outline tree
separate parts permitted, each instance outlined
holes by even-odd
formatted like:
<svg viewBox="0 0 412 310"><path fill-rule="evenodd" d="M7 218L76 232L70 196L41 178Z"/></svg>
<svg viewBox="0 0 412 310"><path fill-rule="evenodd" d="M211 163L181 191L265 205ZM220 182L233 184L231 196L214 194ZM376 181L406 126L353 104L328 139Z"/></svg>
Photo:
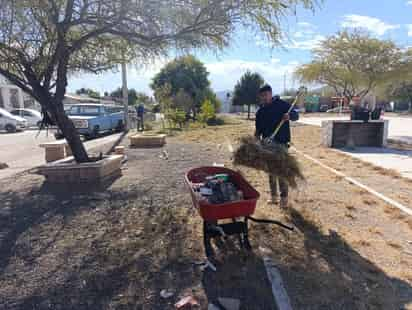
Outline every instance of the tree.
<svg viewBox="0 0 412 310"><path fill-rule="evenodd" d="M412 80L405 80L403 81L395 82L390 84L387 88L387 92L389 93L389 97L396 100L400 100L409 103L409 111L412 112Z"/></svg>
<svg viewBox="0 0 412 310"><path fill-rule="evenodd" d="M210 87L210 83L208 79L208 73L203 63L191 55L187 55L175 59L167 64L161 70L153 79L151 87L156 93L156 90L162 87L166 84L170 85L170 93L174 98L178 93L182 91L191 97L193 103L190 109L194 114L198 111L203 100Z"/></svg>
<svg viewBox="0 0 412 310"><path fill-rule="evenodd" d="M201 106L200 117L200 121L205 124L210 124L216 120L216 111L214 106L212 102L209 99L205 99Z"/></svg>
<svg viewBox="0 0 412 310"><path fill-rule="evenodd" d="M135 89L131 88L132 89L128 89L128 105L132 106L137 104L138 93L137 92ZM110 96L114 98L122 99L123 97L123 91L121 87L118 87L118 88L110 93Z"/></svg>
<svg viewBox="0 0 412 310"><path fill-rule="evenodd" d="M82 88L76 91L77 96L78 95L86 95L92 98L99 99L100 97L100 93L92 89L86 88Z"/></svg>
<svg viewBox="0 0 412 310"><path fill-rule="evenodd" d="M150 106L155 104L153 98L142 92L136 92L136 100L138 104L141 103L145 105L146 106Z"/></svg>
<svg viewBox="0 0 412 310"><path fill-rule="evenodd" d="M88 155L73 124L64 112L62 101L66 92L69 74L84 72L96 73L115 68L121 63L130 62L147 62L170 51L204 48L219 50L228 45L235 29L239 26L263 32L274 45L281 40L280 19L287 14L295 14L298 4L308 8L313 8L315 0L256 1L176 0L165 1L103 0L50 0L46 1L34 0L0 0L0 73L38 101L42 107L45 124L56 123L67 140L77 162L89 162Z"/></svg>
<svg viewBox="0 0 412 310"><path fill-rule="evenodd" d="M235 86L234 90L233 99L233 105L243 105L241 106L248 105L248 119L250 119L250 114L251 106L259 104L259 99L258 95L260 87L264 84L264 79L258 73L254 73L247 71L240 79Z"/></svg>
<svg viewBox="0 0 412 310"><path fill-rule="evenodd" d="M355 97L363 98L380 85L395 77L406 73L407 69L411 62L411 57L390 40L382 40L372 37L367 33L356 30L353 32L343 31L324 40L313 52L313 61L298 68L295 73L303 83L311 83L325 85L332 87L337 94L341 94L348 99L348 103Z"/></svg>
<svg viewBox="0 0 412 310"><path fill-rule="evenodd" d="M180 89L175 96L171 97L173 102L172 108L180 110L185 112L185 114L191 113L190 112L194 104L194 100L193 97L188 94L185 90L181 89Z"/></svg>

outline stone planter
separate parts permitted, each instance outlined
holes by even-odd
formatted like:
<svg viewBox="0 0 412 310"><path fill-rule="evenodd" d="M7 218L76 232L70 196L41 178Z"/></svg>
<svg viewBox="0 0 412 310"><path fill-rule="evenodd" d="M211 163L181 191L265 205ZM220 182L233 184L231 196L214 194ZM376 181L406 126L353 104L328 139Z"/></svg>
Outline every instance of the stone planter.
<svg viewBox="0 0 412 310"><path fill-rule="evenodd" d="M332 120L322 122L322 144L327 147L339 148L350 147L383 147L387 146L388 130L389 122L386 120L374 120L366 122L354 120L355 121L337 120Z"/></svg>
<svg viewBox="0 0 412 310"><path fill-rule="evenodd" d="M142 148L161 147L165 145L166 143L166 135L162 134L137 134L129 137L130 141L130 145L131 147Z"/></svg>
<svg viewBox="0 0 412 310"><path fill-rule="evenodd" d="M73 158L68 158L44 165L38 168L38 173L46 177L47 182L56 184L71 183L90 183L97 184L121 173L121 167L123 156L121 155L111 155L105 157L101 160L93 162L79 164L74 162Z"/></svg>

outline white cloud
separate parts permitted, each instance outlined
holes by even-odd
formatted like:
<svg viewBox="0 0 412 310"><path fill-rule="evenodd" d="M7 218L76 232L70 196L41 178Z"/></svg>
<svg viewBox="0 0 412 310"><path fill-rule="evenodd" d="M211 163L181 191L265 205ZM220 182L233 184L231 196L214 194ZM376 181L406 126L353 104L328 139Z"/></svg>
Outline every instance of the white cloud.
<svg viewBox="0 0 412 310"><path fill-rule="evenodd" d="M325 37L317 32L317 27L314 25L307 22L298 22L294 28L289 30L289 36L281 42L284 47L288 49L313 50L312 49L317 47L321 41L325 39ZM255 44L260 47L264 47L267 48L271 47L270 42L264 39L260 36L255 37Z"/></svg>
<svg viewBox="0 0 412 310"><path fill-rule="evenodd" d="M412 0L408 0L406 3L406 5L412 5Z"/></svg>
<svg viewBox="0 0 412 310"><path fill-rule="evenodd" d="M292 74L299 64L296 60L287 63L283 63L278 59L271 59L267 61L251 61L236 59L227 60L205 63L206 68L210 74L209 78L212 88L216 91L227 90L231 90L243 74L248 70L260 73L267 82L271 84L274 90L280 91L283 87L283 82L284 74L287 73L287 81L288 87L292 87ZM101 75L83 74L80 76L72 77L69 82L69 91L72 92L82 87L92 88L101 92L113 90L121 85L121 72L109 72ZM150 66L141 69L137 69L132 67L128 68L128 87L151 94L150 84L153 77L160 69L164 65L165 61L160 61Z"/></svg>
<svg viewBox="0 0 412 310"><path fill-rule="evenodd" d="M303 36L298 32L299 33L295 33L294 38L289 40L290 42L286 44L286 48L297 49L307 50L311 50L319 46L320 42L324 40L325 38L324 36L319 34L315 34L312 38L308 38ZM303 41L299 39L304 38Z"/></svg>
<svg viewBox="0 0 412 310"><path fill-rule="evenodd" d="M294 30L290 31L290 36L284 43L285 47L291 49L311 50L317 47L321 41L325 39L325 37L317 32L317 27L311 23L305 22L299 22Z"/></svg>
<svg viewBox="0 0 412 310"><path fill-rule="evenodd" d="M210 73L210 79L212 84L212 88L216 91L233 89L236 83L247 70L260 73L267 83L271 84L275 91L280 91L283 87L283 82L284 74L287 73L287 82L290 87L292 74L299 64L297 61L292 61L287 63L283 63L278 59L271 59L268 61L251 61L239 60L233 59L235 60L229 60L218 62L212 62L205 65Z"/></svg>
<svg viewBox="0 0 412 310"><path fill-rule="evenodd" d="M408 29L408 36L411 37L412 37L412 24L407 24L409 25L406 25ZM411 2L412 4L412 1Z"/></svg>
<svg viewBox="0 0 412 310"><path fill-rule="evenodd" d="M400 24L389 24L379 19L374 17L352 14L350 15L345 15L343 21L341 22L341 26L347 28L362 28L366 29L370 32L378 36L382 36L388 31L400 28Z"/></svg>

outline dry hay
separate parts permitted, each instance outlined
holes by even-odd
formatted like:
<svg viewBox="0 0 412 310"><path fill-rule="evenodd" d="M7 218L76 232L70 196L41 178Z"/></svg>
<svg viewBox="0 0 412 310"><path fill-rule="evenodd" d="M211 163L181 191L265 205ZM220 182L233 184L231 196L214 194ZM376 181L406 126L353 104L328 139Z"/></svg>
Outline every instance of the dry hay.
<svg viewBox="0 0 412 310"><path fill-rule="evenodd" d="M263 171L271 175L273 175L283 179L292 187L297 187L297 180L299 179L304 180L300 165L296 158L287 151L284 146L273 144L268 145L260 143L257 139L251 136L242 137L240 146L237 149L234 154L234 165L241 165Z"/></svg>

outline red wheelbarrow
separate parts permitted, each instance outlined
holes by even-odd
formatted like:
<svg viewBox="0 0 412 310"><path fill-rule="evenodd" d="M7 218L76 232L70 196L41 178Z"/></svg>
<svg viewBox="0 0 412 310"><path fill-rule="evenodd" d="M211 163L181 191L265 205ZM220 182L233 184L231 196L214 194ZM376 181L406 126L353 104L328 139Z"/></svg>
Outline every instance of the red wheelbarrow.
<svg viewBox="0 0 412 310"><path fill-rule="evenodd" d="M241 174L230 169L222 167L200 167L189 170L184 177L191 194L193 205L197 210L203 220L203 238L206 255L208 257L214 253L211 244L211 238L225 237L229 235L238 235L240 246L250 251L251 247L248 235L248 220L260 223L275 224L292 231L293 228L274 220L267 220L255 219L252 216L255 211L257 202L260 195L244 178ZM243 194L243 199L238 201L216 204L209 203L208 199L201 199L201 197L196 191L200 184L206 183L206 178L218 174L227 174L230 180ZM219 224L219 220L226 220L231 219L232 223Z"/></svg>

